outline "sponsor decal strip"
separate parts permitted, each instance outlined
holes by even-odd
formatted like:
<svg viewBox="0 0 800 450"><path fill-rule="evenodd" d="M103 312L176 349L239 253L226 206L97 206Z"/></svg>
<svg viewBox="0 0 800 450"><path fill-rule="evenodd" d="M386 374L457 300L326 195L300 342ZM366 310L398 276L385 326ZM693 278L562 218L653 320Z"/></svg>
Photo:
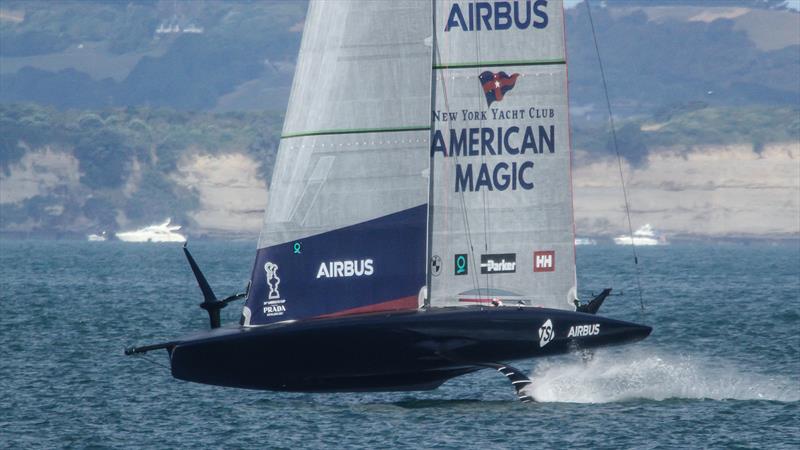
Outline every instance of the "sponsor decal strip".
<svg viewBox="0 0 800 450"><path fill-rule="evenodd" d="M554 59L552 60L520 60L498 61L486 61L478 63L442 63L433 65L433 69L439 70L444 69L481 68L486 67L528 66L559 65L566 65L566 59Z"/></svg>
<svg viewBox="0 0 800 450"><path fill-rule="evenodd" d="M414 310L418 309L418 296L410 296L384 302L350 309L333 313L316 316L316 318L328 318L384 311L409 310Z"/></svg>
<svg viewBox="0 0 800 450"><path fill-rule="evenodd" d="M422 131L430 131L430 126L410 126L408 127L386 128L344 129L320 130L282 134L281 139L310 136L332 135L353 134L378 133L397 132Z"/></svg>

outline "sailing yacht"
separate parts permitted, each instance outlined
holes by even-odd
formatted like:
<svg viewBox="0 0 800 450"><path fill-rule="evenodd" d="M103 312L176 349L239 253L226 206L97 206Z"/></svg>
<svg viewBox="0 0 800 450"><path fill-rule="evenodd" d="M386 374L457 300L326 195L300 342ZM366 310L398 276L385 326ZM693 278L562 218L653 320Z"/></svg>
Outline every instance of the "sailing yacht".
<svg viewBox="0 0 800 450"><path fill-rule="evenodd" d="M571 158L563 6L560 1L531 0L480 2L462 0L377 2L368 0L340 2L311 0L263 223L247 292L218 300L190 253L184 249L202 290L213 330L164 343L126 349L128 355L167 348L174 378L202 383L256 389L321 392L419 390L435 388L453 377L491 367L509 378L521 400L532 400L523 390L531 381L507 362L641 340L651 333L650 327L595 315L610 289L586 304L577 298L570 162ZM219 308L245 297L239 326L220 327Z"/></svg>

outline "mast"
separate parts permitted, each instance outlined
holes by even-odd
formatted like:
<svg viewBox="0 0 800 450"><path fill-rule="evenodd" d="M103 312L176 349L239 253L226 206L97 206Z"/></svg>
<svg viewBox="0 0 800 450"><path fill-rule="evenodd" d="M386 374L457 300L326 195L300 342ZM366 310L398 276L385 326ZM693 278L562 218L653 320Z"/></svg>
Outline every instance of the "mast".
<svg viewBox="0 0 800 450"><path fill-rule="evenodd" d="M428 204L426 239L426 278L424 306L426 308L430 306L431 279L432 275L431 271L432 257L433 259L432 249L433 241L432 237L433 229L434 194L434 163L433 154L429 152L428 187ZM435 126L433 113L436 103L436 74L435 74L437 46L436 19L436 0L431 0L431 51L430 84L430 108L429 112L430 120L430 126L429 143L433 141Z"/></svg>

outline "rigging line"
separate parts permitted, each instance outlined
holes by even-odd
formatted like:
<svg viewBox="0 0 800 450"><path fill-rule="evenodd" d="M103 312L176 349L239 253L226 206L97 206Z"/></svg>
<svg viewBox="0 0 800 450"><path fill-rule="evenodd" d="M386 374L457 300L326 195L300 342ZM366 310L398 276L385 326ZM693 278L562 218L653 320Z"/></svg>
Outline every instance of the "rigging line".
<svg viewBox="0 0 800 450"><path fill-rule="evenodd" d="M601 57L589 0L585 1L591 28L592 34L600 71L608 113L609 117L613 143L617 159L620 179L624 198L626 214L635 266L635 277L637 284L641 310L644 311L644 306L642 290L639 271L638 256L633 236L632 223L631 219L629 201L627 191L625 184L621 158L610 100L605 72Z"/></svg>
<svg viewBox="0 0 800 450"><path fill-rule="evenodd" d="M473 268L477 269L479 267L475 262L475 253L473 243L471 237L471 231L468 216L466 212L466 205L463 190L457 198L461 207L461 213L464 223L468 246L468 256L471 256L473 263ZM441 75L442 97L445 104L445 111L450 113L449 100L445 80L447 76L447 68L445 67L440 71ZM479 278L477 274L477 270L472 270L472 276L473 286L478 292L480 298L480 291ZM439 61L441 61L441 56L438 43L434 49ZM459 161L459 155L457 153L454 158L457 164ZM447 124L448 133L451 129L449 120ZM434 28L434 33L437 31Z"/></svg>
<svg viewBox="0 0 800 450"><path fill-rule="evenodd" d="M162 363L157 362L155 361L143 354L139 354L138 356L142 359L154 365L170 370L170 367Z"/></svg>

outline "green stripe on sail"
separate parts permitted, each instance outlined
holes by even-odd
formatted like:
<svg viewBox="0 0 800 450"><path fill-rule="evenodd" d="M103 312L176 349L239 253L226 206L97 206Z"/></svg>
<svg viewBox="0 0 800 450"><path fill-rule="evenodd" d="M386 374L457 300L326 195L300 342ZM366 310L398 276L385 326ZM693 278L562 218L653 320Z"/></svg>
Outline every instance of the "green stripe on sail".
<svg viewBox="0 0 800 450"><path fill-rule="evenodd" d="M429 131L431 126L410 126L408 127L386 128L343 129L323 130L282 134L281 139L300 137L311 136L331 135L354 134L377 133L405 132L414 131Z"/></svg>
<svg viewBox="0 0 800 450"><path fill-rule="evenodd" d="M516 61L512 60L508 61L488 61L477 63L461 63L437 64L432 67L435 69L450 69L473 68L489 67L514 66L533 66L556 65L563 65L567 62L563 59L557 59L555 60L539 60L535 61L527 60L520 60Z"/></svg>

